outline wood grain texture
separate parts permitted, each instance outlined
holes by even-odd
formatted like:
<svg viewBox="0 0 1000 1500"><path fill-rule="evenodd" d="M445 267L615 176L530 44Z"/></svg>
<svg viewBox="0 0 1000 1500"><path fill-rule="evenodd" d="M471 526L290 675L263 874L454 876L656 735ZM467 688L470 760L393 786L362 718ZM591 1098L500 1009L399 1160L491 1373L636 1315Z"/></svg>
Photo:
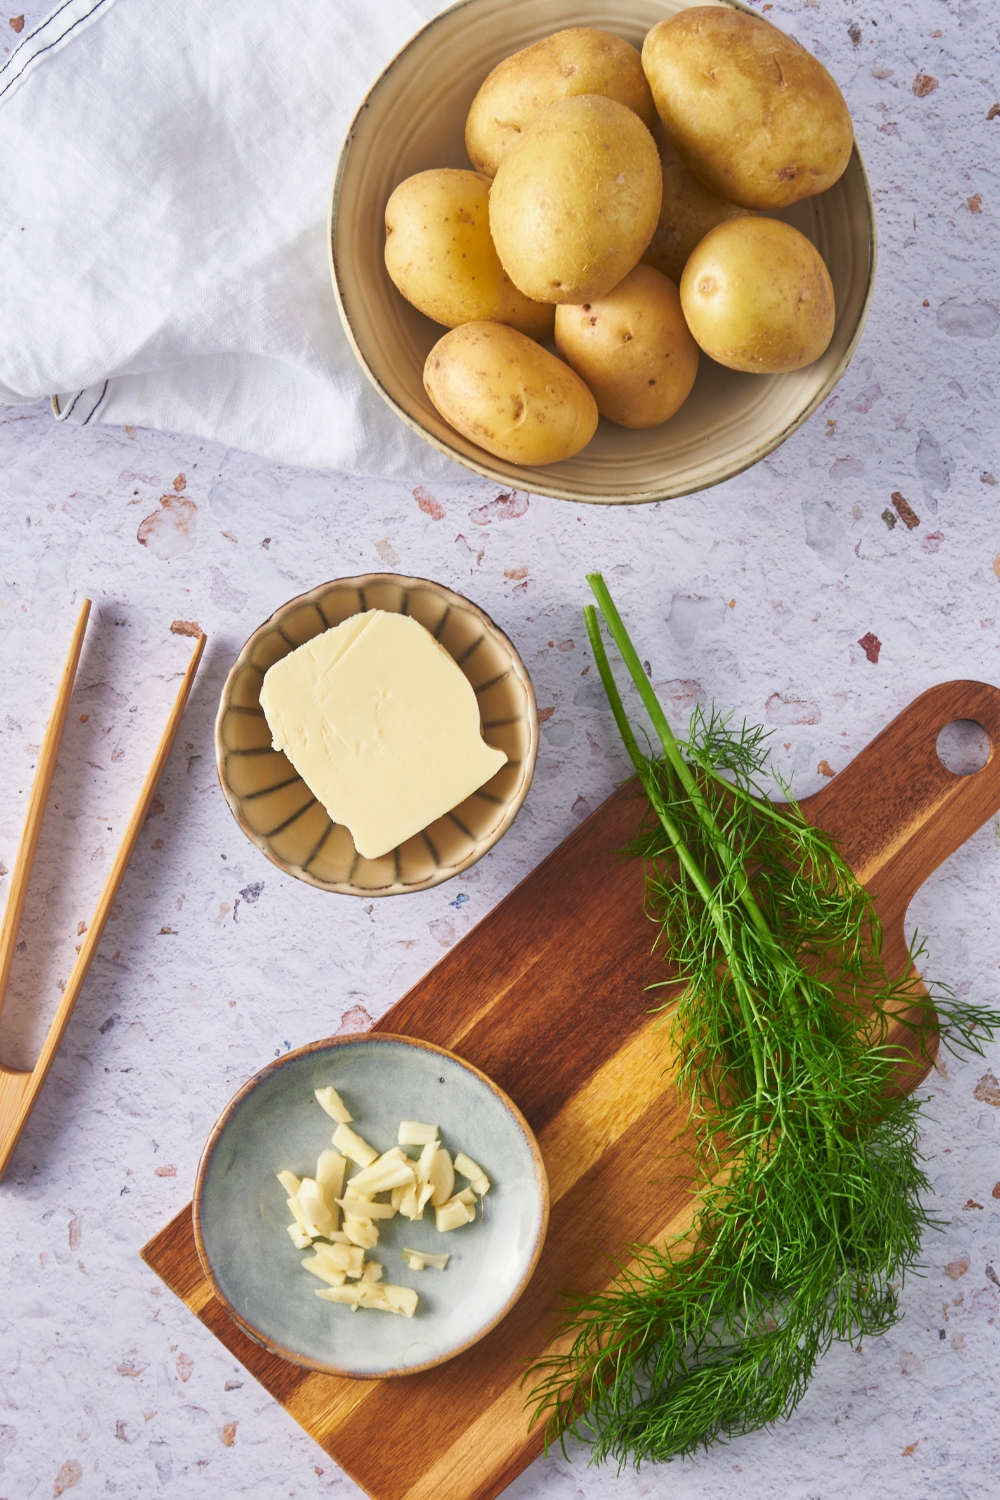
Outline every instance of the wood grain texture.
<svg viewBox="0 0 1000 1500"><path fill-rule="evenodd" d="M275 1358L240 1332L213 1299L198 1263L188 1207L143 1249L142 1257L374 1500L491 1500L541 1451L541 1432L528 1433L521 1381L526 1361L543 1348L560 1309L560 1293L593 1289L607 1279L603 1222L627 1223L632 1240L645 1243L682 1229L691 1220L688 1137L682 1104L670 1082L671 1061L666 1035L650 1020L647 986L664 976L664 962L650 952L654 930L644 914L642 869L615 856L637 828L642 805L630 784L615 793L376 1024L376 1028L420 1037L453 1049L492 1075L519 1105L538 1135L550 1178L552 1209L547 1242L531 1284L509 1316L472 1350L433 1370L393 1381L355 1382L308 1372ZM973 776L957 777L943 767L934 749L940 728L957 718L975 719L1000 746L1000 690L972 681L934 687L915 701L821 792L801 804L810 820L834 834L849 864L872 892L884 929L887 968L901 975L909 964L903 924L910 898L931 872L1000 808L1000 754ZM911 1069L906 1083L914 1086L924 1070Z"/></svg>

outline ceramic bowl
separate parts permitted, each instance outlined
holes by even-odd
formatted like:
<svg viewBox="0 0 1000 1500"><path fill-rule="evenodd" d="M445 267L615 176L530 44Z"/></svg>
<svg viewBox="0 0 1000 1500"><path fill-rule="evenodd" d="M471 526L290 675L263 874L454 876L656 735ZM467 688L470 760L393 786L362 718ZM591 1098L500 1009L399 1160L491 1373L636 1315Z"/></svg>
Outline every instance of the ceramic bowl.
<svg viewBox="0 0 1000 1500"><path fill-rule="evenodd" d="M836 330L825 354L807 369L768 377L728 371L702 355L694 391L674 418L657 428L630 432L602 418L593 441L574 458L546 467L516 466L489 454L445 424L422 388L422 369L428 352L445 330L416 311L395 289L384 266L384 207L393 189L411 174L434 167L470 168L462 137L468 108L484 77L503 58L562 28L585 25L612 31L639 47L651 26L687 7L694 0L462 0L419 32L375 83L354 120L338 163L331 205L330 244L332 275L342 321L359 362L383 398L416 433L459 463L499 483L562 499L606 503L634 503L678 496L719 483L756 463L789 437L826 398L848 365L863 329L873 288L876 256L875 208L858 148L839 182L826 192L773 215L794 225L816 245L830 270L837 304Z"/></svg>
<svg viewBox="0 0 1000 1500"><path fill-rule="evenodd" d="M532 1274L546 1234L549 1204L546 1173L535 1137L515 1105L484 1073L438 1046L385 1033L323 1040L281 1057L254 1076L227 1106L210 1135L199 1163L193 1205L194 1234L200 1259L217 1298L240 1327L270 1351L297 1364L336 1375L368 1379L415 1372L444 1362L483 1337L513 1306ZM395 1145L401 1118L437 1123L442 1143L453 1153L465 1149L492 1181L476 1222L443 1234L436 1231L432 1212L414 1224L400 1216L379 1223L379 1243L365 1255L383 1265L383 1281L414 1287L420 1299L413 1319L330 1304L313 1295L322 1284L300 1264L310 1252L296 1251L285 1229L291 1217L276 1172L289 1168L297 1176L313 1175L318 1154L329 1147L334 1124L317 1103L313 1090L332 1083L354 1116L353 1128L380 1152ZM446 1270L410 1271L400 1254L402 1247L450 1254Z"/></svg>
<svg viewBox="0 0 1000 1500"><path fill-rule="evenodd" d="M239 825L255 845L279 868L321 889L367 897L405 893L436 885L473 865L508 829L528 792L538 748L537 710L532 683L512 643L482 610L458 594L430 581L390 574L372 574L326 583L282 605L247 641L230 673L222 693L215 734L217 766L222 788ZM275 751L258 698L266 669L301 644L352 615L373 608L409 614L426 627L457 662L478 696L484 740L508 754L507 764L467 800L379 860L360 857L348 829L333 822L282 752Z"/></svg>

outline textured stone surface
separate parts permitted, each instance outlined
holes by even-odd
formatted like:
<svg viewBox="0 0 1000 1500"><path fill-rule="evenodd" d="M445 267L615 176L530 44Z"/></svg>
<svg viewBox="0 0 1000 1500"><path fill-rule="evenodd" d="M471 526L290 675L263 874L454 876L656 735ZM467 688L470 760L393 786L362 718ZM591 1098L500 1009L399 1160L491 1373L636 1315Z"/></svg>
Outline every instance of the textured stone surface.
<svg viewBox="0 0 1000 1500"><path fill-rule="evenodd" d="M196 620L211 636L205 665L151 818L53 1073L0 1193L0 1494L7 1500L65 1494L309 1497L357 1490L137 1260L137 1249L189 1196L200 1147L216 1114L242 1079L285 1048L376 1018L608 792L625 766L591 675L579 611L586 568L602 566L666 699L678 715L703 698L776 727L777 762L804 795L845 764L899 708L931 683L961 676L1000 681L997 214L1000 131L997 12L991 4L908 0L871 12L844 0L784 0L769 11L831 66L848 96L879 206L880 276L870 321L856 360L824 410L764 465L710 493L646 508L602 511L497 490L459 470L447 486L360 483L276 466L165 434L56 427L43 407L0 410L0 626L4 643L0 716L0 867L11 867L30 780L79 597L96 601L0 1036L6 1064L30 1063L94 903L191 644L171 623ZM239 644L278 603L324 579L380 567L435 577L475 599L513 636L533 676L544 723L536 783L511 833L463 879L409 898L363 904L326 896L280 876L238 833L215 783L211 735L217 693ZM925 1242L926 1273L903 1290L904 1321L881 1342L831 1351L791 1421L681 1464L620 1476L559 1457L537 1463L510 1488L511 1497L825 1497L847 1490L867 1499L991 1497L1000 1483L996 1376L1000 1298L1000 1046L985 1060L948 1066L929 1083L924 1147L942 1229ZM997 1001L999 829L988 825L916 897L910 920L928 940L927 970L982 1000Z"/></svg>

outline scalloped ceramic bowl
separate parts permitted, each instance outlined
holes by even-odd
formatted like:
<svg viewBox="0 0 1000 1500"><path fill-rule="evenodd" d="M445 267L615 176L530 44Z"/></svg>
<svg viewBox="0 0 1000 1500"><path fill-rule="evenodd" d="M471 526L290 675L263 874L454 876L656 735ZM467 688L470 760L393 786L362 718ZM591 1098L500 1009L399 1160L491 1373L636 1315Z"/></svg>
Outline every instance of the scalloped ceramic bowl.
<svg viewBox="0 0 1000 1500"><path fill-rule="evenodd" d="M703 355L694 391L675 417L658 428L630 432L602 418L593 441L578 456L548 467L519 467L492 456L445 424L423 389L422 372L427 353L445 331L406 303L390 281L384 265L384 207L393 189L411 174L434 167L470 168L462 137L469 105L486 75L503 58L567 26L593 26L616 33L639 47L650 27L686 8L688 0L462 0L419 32L376 81L353 122L338 163L331 205L330 246L332 275L342 321L359 362L383 398L417 434L461 464L497 482L562 499L603 503L634 503L678 496L714 485L752 466L789 437L823 402L845 370L861 335L873 290L876 258L875 214L867 176L857 147L843 176L830 190L774 215L794 225L816 244L830 271L838 307L834 336L824 355L809 368L779 375L757 376L726 370Z"/></svg>
<svg viewBox="0 0 1000 1500"><path fill-rule="evenodd" d="M432 581L391 574L371 574L326 583L286 603L255 631L241 651L223 688L215 731L217 767L223 791L243 832L280 869L324 890L367 897L405 893L437 885L470 867L506 832L524 800L531 782L538 746L538 718L532 683L512 643L485 613L467 599ZM464 802L379 860L360 857L347 827L335 824L281 751L275 751L258 696L266 669L300 645L355 614L373 608L408 614L423 624L456 661L476 692L485 742L507 753L508 763Z"/></svg>
<svg viewBox="0 0 1000 1500"><path fill-rule="evenodd" d="M199 1256L217 1298L245 1332L281 1358L324 1373L363 1379L408 1374L440 1364L480 1339L505 1316L528 1284L545 1240L549 1209L548 1181L537 1141L520 1111L493 1081L469 1063L433 1043L374 1033L320 1041L284 1055L261 1070L232 1098L211 1132L199 1163L193 1203L194 1233ZM316 1102L314 1088L336 1086L355 1115L354 1128L380 1152L396 1144L398 1124L404 1118L433 1121L448 1149L467 1151L492 1181L476 1223L439 1235L430 1214L423 1221L379 1220L379 1243L365 1255L383 1265L385 1281L414 1287L420 1299L413 1319L332 1305L315 1297L318 1281L301 1267L303 1252L295 1250L285 1230L291 1216L276 1172L312 1173L318 1153L329 1147L333 1123ZM402 1262L401 1247L450 1253L446 1271L413 1272Z"/></svg>

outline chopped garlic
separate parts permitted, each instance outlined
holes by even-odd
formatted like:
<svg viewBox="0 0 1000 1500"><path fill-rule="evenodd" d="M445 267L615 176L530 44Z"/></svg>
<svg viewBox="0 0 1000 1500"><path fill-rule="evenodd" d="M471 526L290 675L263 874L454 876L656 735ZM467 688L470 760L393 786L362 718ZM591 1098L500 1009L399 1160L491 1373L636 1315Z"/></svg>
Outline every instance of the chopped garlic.
<svg viewBox="0 0 1000 1500"><path fill-rule="evenodd" d="M412 1183L404 1189L402 1200L399 1206L399 1213L412 1221L417 1217L416 1183Z"/></svg>
<svg viewBox="0 0 1000 1500"><path fill-rule="evenodd" d="M367 1168L377 1159L378 1153L346 1124L341 1123L333 1134L332 1144L348 1158L362 1168Z"/></svg>
<svg viewBox="0 0 1000 1500"><path fill-rule="evenodd" d="M415 1219L422 1219L425 1206L431 1200L434 1189L432 1183L425 1183L420 1187L417 1195Z"/></svg>
<svg viewBox="0 0 1000 1500"><path fill-rule="evenodd" d="M346 1279L346 1273L342 1270L335 1268L330 1262L319 1256L304 1258L301 1263L304 1268L333 1287L343 1285Z"/></svg>
<svg viewBox="0 0 1000 1500"><path fill-rule="evenodd" d="M325 1289L321 1288L315 1290L315 1295L329 1301L340 1303L356 1309L360 1303L359 1284L349 1286L345 1285L341 1287Z"/></svg>
<svg viewBox="0 0 1000 1500"><path fill-rule="evenodd" d="M424 1207L431 1198L434 1190L430 1182L408 1186L403 1189L399 1204L399 1213L412 1221L422 1219Z"/></svg>
<svg viewBox="0 0 1000 1500"><path fill-rule="evenodd" d="M316 1256L335 1270L342 1270L350 1277L358 1278L362 1275L364 1263L364 1251L362 1247L337 1243L328 1245L317 1244L313 1246Z"/></svg>
<svg viewBox="0 0 1000 1500"><path fill-rule="evenodd" d="M299 1178L289 1171L278 1173L295 1220L287 1231L298 1249L312 1248L313 1254L302 1261L303 1267L328 1284L315 1294L355 1310L364 1307L412 1317L419 1303L415 1290L382 1282L383 1266L363 1258L379 1241L378 1223L392 1219L398 1212L412 1220L421 1220L428 1202L434 1207L437 1231L447 1232L476 1220L476 1201L491 1188L484 1170L462 1151L453 1158L440 1142L437 1125L402 1120L398 1133L399 1144L380 1154L346 1123L351 1119L336 1089L316 1089L317 1101L338 1123L332 1142L337 1149L323 1151L318 1159L315 1178ZM450 1255L402 1248L403 1261L411 1270L446 1269ZM470 1185L455 1193L455 1171L469 1180ZM359 1168L350 1180L346 1180L348 1159ZM402 1146L420 1146L419 1157L413 1158ZM389 1201L375 1201L382 1195L389 1195Z"/></svg>
<svg viewBox="0 0 1000 1500"><path fill-rule="evenodd" d="M321 1288L316 1290L316 1295L326 1300L350 1306L355 1309L359 1307L367 1307L412 1317L418 1302L417 1293L410 1288L395 1286L389 1283L359 1282L352 1286Z"/></svg>
<svg viewBox="0 0 1000 1500"><path fill-rule="evenodd" d="M311 1178L303 1178L297 1196L299 1205L305 1219L305 1230L314 1238L325 1235L336 1228L335 1209L331 1212L322 1188L316 1180Z"/></svg>
<svg viewBox="0 0 1000 1500"><path fill-rule="evenodd" d="M490 1182L483 1170L470 1158L463 1152L459 1152L456 1156L454 1162L455 1169L460 1175L469 1179L475 1192L479 1196L483 1196L489 1191Z"/></svg>
<svg viewBox="0 0 1000 1500"><path fill-rule="evenodd" d="M393 1218L397 1211L390 1203L380 1203L366 1197L350 1195L344 1198L339 1198L334 1201L343 1209L346 1214L369 1220L385 1220Z"/></svg>
<svg viewBox="0 0 1000 1500"><path fill-rule="evenodd" d="M356 1175L348 1184L348 1191L353 1194L372 1196L399 1186L413 1185L415 1181L413 1165L404 1159L392 1158L386 1161L377 1161Z"/></svg>
<svg viewBox="0 0 1000 1500"><path fill-rule="evenodd" d="M435 1254L425 1251L418 1251L404 1247L401 1252L405 1262L414 1270L423 1270L427 1266L431 1266L439 1270L444 1270L450 1257L448 1253Z"/></svg>
<svg viewBox="0 0 1000 1500"><path fill-rule="evenodd" d="M299 1204L297 1196L291 1196L286 1201L286 1205L304 1234L308 1233L305 1217Z"/></svg>
<svg viewBox="0 0 1000 1500"><path fill-rule="evenodd" d="M421 1185L429 1181L434 1158L438 1150L439 1142L435 1140L425 1144L414 1168L417 1184Z"/></svg>
<svg viewBox="0 0 1000 1500"><path fill-rule="evenodd" d="M401 1164L412 1170L413 1162L397 1145L380 1155L362 1172L355 1173L355 1178L346 1185L348 1193L352 1190L354 1181L364 1178L364 1172L375 1170L386 1170L391 1166L397 1166Z"/></svg>
<svg viewBox="0 0 1000 1500"><path fill-rule="evenodd" d="M336 1121L340 1123L350 1123L353 1117L347 1110L340 1096L334 1088L328 1086L314 1091L316 1099L327 1114Z"/></svg>
<svg viewBox="0 0 1000 1500"><path fill-rule="evenodd" d="M418 1295L412 1288L383 1283L379 1288L394 1311L401 1313L408 1317L412 1317L418 1304Z"/></svg>
<svg viewBox="0 0 1000 1500"><path fill-rule="evenodd" d="M331 1221L328 1233L334 1233L339 1227L340 1215L337 1199L343 1188L343 1180L347 1165L346 1158L330 1150L324 1150L317 1161L316 1180L323 1195L324 1202L329 1212Z"/></svg>
<svg viewBox="0 0 1000 1500"><path fill-rule="evenodd" d="M476 1216L474 1207L464 1202L458 1197L454 1197L444 1204L435 1208L436 1229L440 1232L445 1232L474 1221Z"/></svg>
<svg viewBox="0 0 1000 1500"><path fill-rule="evenodd" d="M343 1222L344 1232L354 1245L364 1248L373 1248L378 1242L378 1229L370 1220L355 1218L345 1214Z"/></svg>
<svg viewBox="0 0 1000 1500"><path fill-rule="evenodd" d="M322 1187L328 1204L332 1204L343 1191L344 1176L348 1165L346 1157L330 1150L324 1150L317 1160L316 1179Z"/></svg>
<svg viewBox="0 0 1000 1500"><path fill-rule="evenodd" d="M451 1156L445 1148L439 1146L430 1165L427 1180L434 1186L430 1202L436 1207L447 1201L453 1192L454 1182L454 1171Z"/></svg>

